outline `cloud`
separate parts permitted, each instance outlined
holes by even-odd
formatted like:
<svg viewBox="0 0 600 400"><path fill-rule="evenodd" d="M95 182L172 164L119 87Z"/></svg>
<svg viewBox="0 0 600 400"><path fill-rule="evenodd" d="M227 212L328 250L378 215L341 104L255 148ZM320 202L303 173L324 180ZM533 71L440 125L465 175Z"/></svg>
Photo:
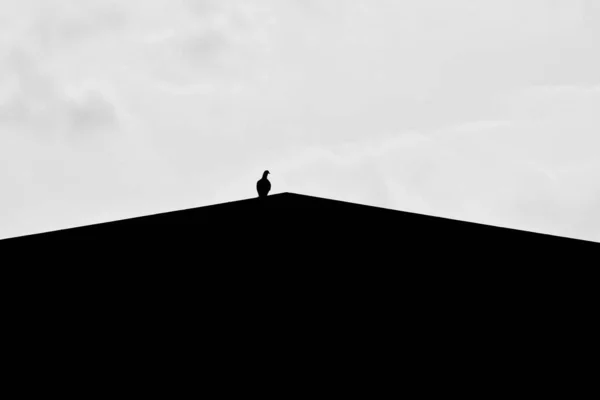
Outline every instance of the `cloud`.
<svg viewBox="0 0 600 400"><path fill-rule="evenodd" d="M3 234L34 227L37 219L45 227L106 216L174 209L254 196L254 185L264 169L272 171L273 190L298 192L448 216L459 216L540 229L572 229L573 234L594 235L595 159L600 61L593 3L576 1L508 0L483 2L430 0L408 1L308 1L274 0L203 1L135 0L126 1L22 0L0 14L0 152L3 164L0 184L10 192L0 202Z"/></svg>
<svg viewBox="0 0 600 400"><path fill-rule="evenodd" d="M515 107L505 114L512 118L504 120L477 121L431 130L390 133L375 140L367 138L349 144L333 145L326 149L314 148L272 167L274 188L282 187L281 191L293 191L297 188L306 193L334 198L341 197L356 202L457 219L587 240L597 240L600 236L600 168L597 156L600 140L596 133L600 120L596 112L600 95L597 87L562 86L556 87L529 87L506 98Z"/></svg>
<svg viewBox="0 0 600 400"><path fill-rule="evenodd" d="M69 101L69 118L71 125L71 131L79 133L86 133L93 130L104 129L114 129L118 124L118 118L114 106L109 102L99 92L92 92L87 94L84 98L78 101Z"/></svg>
<svg viewBox="0 0 600 400"><path fill-rule="evenodd" d="M43 72L38 66L39 61L25 51L15 49L8 58L9 67L4 73L12 73L15 78L16 85L2 94L4 99L0 104L0 128L15 130L28 134L34 135L43 140L52 139L62 136L69 140L83 134L88 134L93 131L101 132L118 130L119 120L115 106L109 102L99 90L88 91L78 98L74 97L67 92L67 88L63 87L49 74Z"/></svg>

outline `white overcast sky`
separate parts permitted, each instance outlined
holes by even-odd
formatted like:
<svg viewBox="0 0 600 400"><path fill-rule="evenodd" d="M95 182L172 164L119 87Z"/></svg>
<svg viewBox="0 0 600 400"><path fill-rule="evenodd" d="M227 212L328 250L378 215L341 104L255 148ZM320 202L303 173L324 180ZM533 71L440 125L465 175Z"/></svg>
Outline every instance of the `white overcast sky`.
<svg viewBox="0 0 600 400"><path fill-rule="evenodd" d="M257 181L268 168L273 193L291 192L600 242L600 0L0 0L0 239L15 236L255 197Z"/></svg>

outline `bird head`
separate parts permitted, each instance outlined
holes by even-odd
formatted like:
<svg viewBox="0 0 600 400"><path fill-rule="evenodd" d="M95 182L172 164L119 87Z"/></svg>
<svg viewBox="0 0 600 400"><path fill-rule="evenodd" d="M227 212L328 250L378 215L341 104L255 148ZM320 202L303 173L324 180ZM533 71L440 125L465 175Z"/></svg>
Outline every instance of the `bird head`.
<svg viewBox="0 0 600 400"><path fill-rule="evenodd" d="M266 178L269 173L270 175L270 173L267 169L265 172L264 170L263 177L264 178Z"/></svg>

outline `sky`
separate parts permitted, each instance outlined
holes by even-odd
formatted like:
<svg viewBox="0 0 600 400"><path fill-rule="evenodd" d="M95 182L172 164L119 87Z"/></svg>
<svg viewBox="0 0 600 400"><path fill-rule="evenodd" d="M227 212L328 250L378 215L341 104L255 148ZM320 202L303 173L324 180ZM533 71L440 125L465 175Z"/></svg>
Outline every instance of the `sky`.
<svg viewBox="0 0 600 400"><path fill-rule="evenodd" d="M600 1L594 0L141 0L24 0L0 2L0 239L256 197L256 181L269 169L273 194L291 192L473 222L600 242Z"/></svg>

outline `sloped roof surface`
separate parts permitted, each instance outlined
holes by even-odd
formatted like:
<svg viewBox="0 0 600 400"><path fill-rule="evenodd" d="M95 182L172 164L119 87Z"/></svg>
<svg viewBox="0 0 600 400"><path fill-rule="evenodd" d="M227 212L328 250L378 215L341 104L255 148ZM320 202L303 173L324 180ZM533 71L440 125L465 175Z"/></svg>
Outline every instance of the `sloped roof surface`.
<svg viewBox="0 0 600 400"><path fill-rule="evenodd" d="M418 255L421 259L446 254L448 260L460 258L474 263L477 254L487 252L490 261L496 258L513 261L540 259L551 253L574 256L580 251L597 250L600 244L578 240L387 209L293 193L279 193L262 199L253 198L191 209L163 213L5 240L3 245L45 245L50 242L77 243L79 247L118 249L132 253L136 247L169 252L171 248L190 253L200 248L207 253L221 249L239 257L240 252L263 247L272 255L298 252L302 249L302 254L325 253L336 254L339 259L356 260L354 256L400 259Z"/></svg>
<svg viewBox="0 0 600 400"><path fill-rule="evenodd" d="M34 344L40 334L50 336L49 344L81 338L76 352L108 341L119 355L131 352L131 343L143 343L138 357L155 357L154 348L162 343L170 349L180 343L178 353L187 355L193 346L222 349L251 336L246 346L264 352L259 337L282 338L276 352L285 352L312 337L314 343L323 343L314 360L331 351L331 345L350 337L336 357L353 357L357 342L386 355L392 346L403 345L402 358L410 351L426 363L451 360L450 371L470 347L472 354L488 357L492 363L513 351L516 355L508 357L518 364L522 354L531 354L531 343L541 343L549 332L589 320L595 281L587 271L596 265L599 244L348 203L284 192L261 200L257 198L0 241L5 286L12 291L9 306L25 319ZM553 354L557 340L542 343L538 355ZM203 340L208 330L219 328L212 340ZM440 351L452 351L457 355L448 358ZM299 336L284 342L291 332ZM128 332L132 340L122 339ZM224 346L213 345L223 340Z"/></svg>

